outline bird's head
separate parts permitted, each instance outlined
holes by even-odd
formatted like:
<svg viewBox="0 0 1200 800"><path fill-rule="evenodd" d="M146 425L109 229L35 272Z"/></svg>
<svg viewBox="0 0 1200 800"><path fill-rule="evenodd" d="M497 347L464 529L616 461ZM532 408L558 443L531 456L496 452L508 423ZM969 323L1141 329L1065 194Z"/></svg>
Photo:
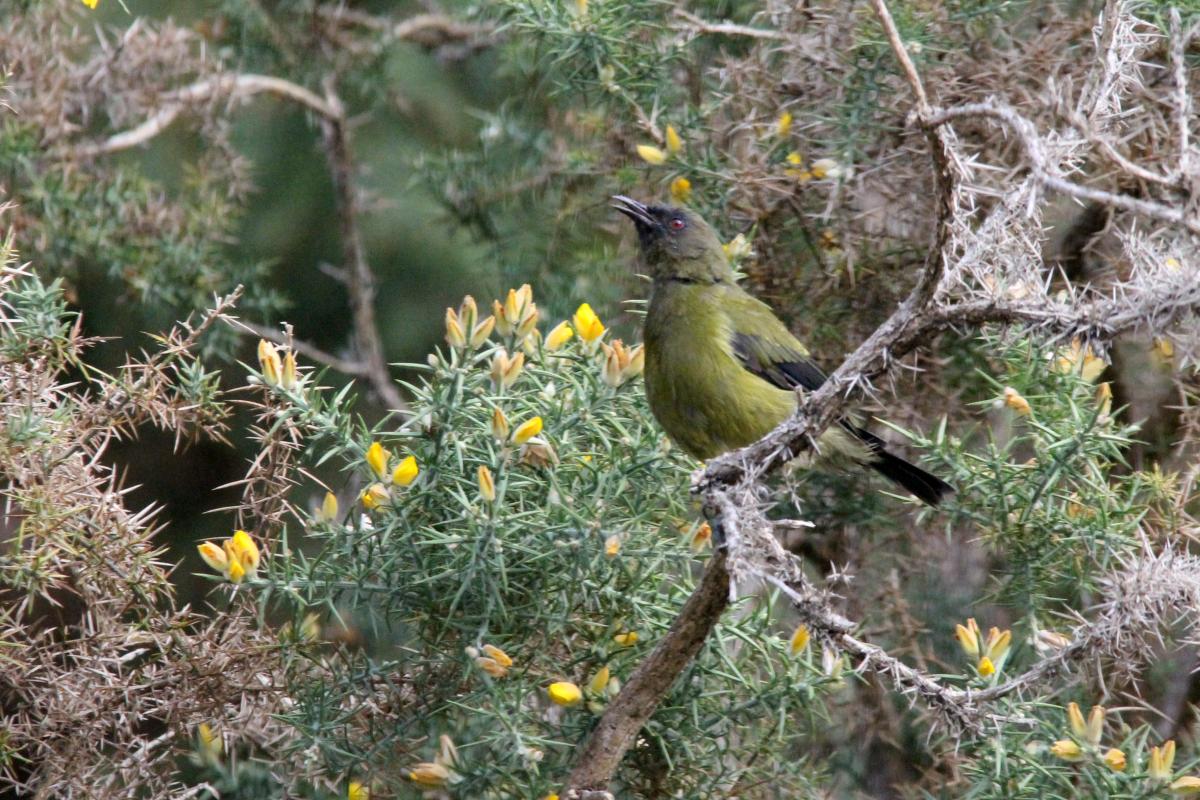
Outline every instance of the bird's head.
<svg viewBox="0 0 1200 800"><path fill-rule="evenodd" d="M733 275L728 258L716 233L698 214L687 209L661 206L650 206L622 195L612 197L614 208L630 218L636 226L642 257L651 277L657 280L680 280L711 283L732 281Z"/></svg>

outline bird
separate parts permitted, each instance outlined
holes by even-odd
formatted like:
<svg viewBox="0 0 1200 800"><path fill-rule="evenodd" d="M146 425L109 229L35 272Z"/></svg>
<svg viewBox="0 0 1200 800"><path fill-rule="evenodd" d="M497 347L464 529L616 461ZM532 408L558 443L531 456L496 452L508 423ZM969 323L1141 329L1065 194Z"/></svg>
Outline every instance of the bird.
<svg viewBox="0 0 1200 800"><path fill-rule="evenodd" d="M732 265L716 231L692 209L643 203L623 195L614 195L611 205L635 224L642 261L653 285L644 321L645 389L650 409L671 440L694 458L705 460L758 441L797 410L796 390L815 391L827 379L804 346L766 304L737 285ZM948 483L887 450L884 441L849 418L842 418L819 437L817 449L821 461L837 465L855 463L870 467L932 507L955 490Z"/></svg>

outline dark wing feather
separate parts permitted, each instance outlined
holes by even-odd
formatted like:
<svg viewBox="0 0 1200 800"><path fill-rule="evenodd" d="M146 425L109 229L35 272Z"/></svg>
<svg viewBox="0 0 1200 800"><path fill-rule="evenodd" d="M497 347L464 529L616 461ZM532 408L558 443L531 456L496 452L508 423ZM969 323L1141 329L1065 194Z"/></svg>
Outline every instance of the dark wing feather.
<svg viewBox="0 0 1200 800"><path fill-rule="evenodd" d="M826 377L819 367L803 353L785 344L770 341L762 337L735 331L731 343L733 353L744 369L783 390L804 389L811 392L823 384Z"/></svg>

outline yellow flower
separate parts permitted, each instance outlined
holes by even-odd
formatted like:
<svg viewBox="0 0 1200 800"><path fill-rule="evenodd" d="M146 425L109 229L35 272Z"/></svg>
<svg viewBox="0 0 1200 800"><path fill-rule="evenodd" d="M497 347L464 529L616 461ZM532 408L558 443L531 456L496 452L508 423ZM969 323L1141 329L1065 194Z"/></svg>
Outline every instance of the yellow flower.
<svg viewBox="0 0 1200 800"><path fill-rule="evenodd" d="M782 138L787 136L791 129L793 121L793 115L787 111L783 111L776 120L775 132L776 136Z"/></svg>
<svg viewBox="0 0 1200 800"><path fill-rule="evenodd" d="M587 302L580 304L573 317L573 324L576 331L585 342L590 344L600 338L605 332L604 325Z"/></svg>
<svg viewBox="0 0 1200 800"><path fill-rule="evenodd" d="M505 677L509 668L490 657L482 656L475 657L476 664L485 672L490 676L497 679Z"/></svg>
<svg viewBox="0 0 1200 800"><path fill-rule="evenodd" d="M558 793L550 793L542 798L542 800L560 800Z"/></svg>
<svg viewBox="0 0 1200 800"><path fill-rule="evenodd" d="M1080 708L1077 703L1071 702L1068 706L1067 713L1068 721L1071 731L1076 737L1082 739L1086 737L1087 727Z"/></svg>
<svg viewBox="0 0 1200 800"><path fill-rule="evenodd" d="M552 446L540 437L533 437L521 449L521 463L537 468L542 468L557 465L558 457Z"/></svg>
<svg viewBox="0 0 1200 800"><path fill-rule="evenodd" d="M667 155L664 151L652 145L643 144L637 145L636 150L637 154L646 162L652 165L661 165L666 161Z"/></svg>
<svg viewBox="0 0 1200 800"><path fill-rule="evenodd" d="M471 332L469 343L473 349L479 348L490 336L496 325L496 318L490 315L486 318L475 325Z"/></svg>
<svg viewBox="0 0 1200 800"><path fill-rule="evenodd" d="M614 635L613 638L614 643L621 647L630 647L637 643L639 637L636 632L631 631Z"/></svg>
<svg viewBox="0 0 1200 800"><path fill-rule="evenodd" d="M502 444L508 441L510 430L510 424L504 412L498 407L493 409L491 421L491 431L494 438L497 442Z"/></svg>
<svg viewBox="0 0 1200 800"><path fill-rule="evenodd" d="M692 535L690 545L693 552L698 552L704 548L710 541L712 536L712 528L708 522L703 522L695 531Z"/></svg>
<svg viewBox="0 0 1200 800"><path fill-rule="evenodd" d="M365 458L368 465L375 474L377 478L384 479L387 475L387 470L389 458L388 452L377 442L373 442L368 449Z"/></svg>
<svg viewBox="0 0 1200 800"><path fill-rule="evenodd" d="M482 649L485 654L506 668L512 667L514 663L511 657L503 650L490 644L483 644Z"/></svg>
<svg viewBox="0 0 1200 800"><path fill-rule="evenodd" d="M835 179L842 175L843 171L839 164L835 160L827 158L824 158L814 161L810 168L810 172L813 178L819 180L827 177Z"/></svg>
<svg viewBox="0 0 1200 800"><path fill-rule="evenodd" d="M1018 391L1011 387L1005 387L1003 394L1004 404L1018 414L1027 416L1031 414L1031 407L1029 403Z"/></svg>
<svg viewBox="0 0 1200 800"><path fill-rule="evenodd" d="M670 195L675 202L682 204L686 204L689 200L691 196L692 188L690 181L684 177L677 177L670 183L669 190Z"/></svg>
<svg viewBox="0 0 1200 800"><path fill-rule="evenodd" d="M460 322L458 313L454 309L447 307L445 317L446 340L451 347L457 348L461 348L465 347L467 340L464 330Z"/></svg>
<svg viewBox="0 0 1200 800"><path fill-rule="evenodd" d="M665 140L667 152L672 155L678 154L683 149L683 142L675 128L671 125L667 125L665 132Z"/></svg>
<svg viewBox="0 0 1200 800"><path fill-rule="evenodd" d="M1111 413L1112 399L1113 397L1110 382L1103 382L1097 385L1096 396L1097 407L1101 415L1107 415Z"/></svg>
<svg viewBox="0 0 1200 800"><path fill-rule="evenodd" d="M1127 765L1126 757L1122 750L1115 748L1109 748L1103 757L1103 761L1113 770L1119 772L1124 772Z"/></svg>
<svg viewBox="0 0 1200 800"><path fill-rule="evenodd" d="M339 510L338 498L331 492L327 492L322 502L320 513L320 520L326 522L331 522L337 519Z"/></svg>
<svg viewBox="0 0 1200 800"><path fill-rule="evenodd" d="M1094 354L1090 346L1084 346L1079 338L1074 338L1068 348L1060 350L1054 366L1055 371L1064 374L1077 371L1082 378L1087 381L1093 381L1103 372L1106 367L1105 361Z"/></svg>
<svg viewBox="0 0 1200 800"><path fill-rule="evenodd" d="M490 503L494 502L496 498L496 493L494 481L491 470L485 465L480 465L477 470L477 483L479 490L481 496L485 502Z"/></svg>
<svg viewBox="0 0 1200 800"><path fill-rule="evenodd" d="M578 704L582 698L582 693L580 689L576 684L566 681L552 683L547 690L550 700L559 706L568 707Z"/></svg>
<svg viewBox="0 0 1200 800"><path fill-rule="evenodd" d="M215 733L208 723L201 723L198 727L198 736L201 753L209 760L215 761L220 758L223 748L223 743L221 737Z"/></svg>
<svg viewBox="0 0 1200 800"><path fill-rule="evenodd" d="M428 788L439 788L445 786L449 780L451 775L449 768L436 762L420 762L412 767L408 773L408 778L417 785Z"/></svg>
<svg viewBox="0 0 1200 800"><path fill-rule="evenodd" d="M416 478L419 473L419 466L414 456L410 455L403 459L393 471L391 478L393 484L403 487L410 485Z"/></svg>
<svg viewBox="0 0 1200 800"><path fill-rule="evenodd" d="M246 573L245 570L237 560L231 560L227 571L226 576L233 584L240 584L245 577Z"/></svg>
<svg viewBox="0 0 1200 800"><path fill-rule="evenodd" d="M543 421L540 416L536 416L524 422L516 428L512 435L512 440L515 445L523 445L532 438L539 435L542 431L543 427Z"/></svg>
<svg viewBox="0 0 1200 800"><path fill-rule="evenodd" d="M1177 796L1190 797L1200 796L1200 777L1190 776L1186 776L1178 779L1171 783L1169 788L1172 794Z"/></svg>
<svg viewBox="0 0 1200 800"><path fill-rule="evenodd" d="M1160 747L1151 748L1147 773L1150 778L1156 780L1169 780L1172 774L1176 748L1174 740L1168 740Z"/></svg>
<svg viewBox="0 0 1200 800"><path fill-rule="evenodd" d="M525 356L523 352L518 352L511 359L502 347L494 354L490 374L494 389L499 391L513 385L523 370Z"/></svg>
<svg viewBox="0 0 1200 800"><path fill-rule="evenodd" d="M268 385L273 386L279 385L282 371L282 364L277 350L272 343L264 339L260 339L257 351L264 382Z"/></svg>
<svg viewBox="0 0 1200 800"><path fill-rule="evenodd" d="M588 682L588 690L591 695L602 695L607 687L611 674L608 666L602 666Z"/></svg>
<svg viewBox="0 0 1200 800"><path fill-rule="evenodd" d="M1010 650L1012 638L1011 631L1007 630L1001 631L993 626L989 631L987 640L984 646L984 653L998 669L1002 666Z"/></svg>
<svg viewBox="0 0 1200 800"><path fill-rule="evenodd" d="M544 348L549 352L553 352L558 350L573 337L574 331L568 322L563 321L553 328L546 336L544 343Z"/></svg>
<svg viewBox="0 0 1200 800"><path fill-rule="evenodd" d="M614 557L619 554L622 544L621 537L615 534L608 537L605 542L605 552L608 557Z"/></svg>
<svg viewBox="0 0 1200 800"><path fill-rule="evenodd" d="M980 655L979 629L975 618L968 618L966 627L960 624L956 626L956 637L964 652L972 659L977 659Z"/></svg>
<svg viewBox="0 0 1200 800"><path fill-rule="evenodd" d="M286 353L283 359L283 365L281 377L281 387L290 391L295 389L298 383L297 368L297 363L293 351L289 349Z"/></svg>
<svg viewBox="0 0 1200 800"><path fill-rule="evenodd" d="M812 174L808 170L802 169L803 161L803 157L797 152L793 151L788 153L785 158L785 162L790 166L785 167L784 174L788 177L796 179L802 182L811 180Z"/></svg>
<svg viewBox="0 0 1200 800"><path fill-rule="evenodd" d="M389 504L391 500L391 495L387 488L381 483L373 483L364 490L361 496L361 500L364 506L370 511Z"/></svg>
<svg viewBox="0 0 1200 800"><path fill-rule="evenodd" d="M796 655L806 649L810 640L810 631L806 625L801 624L795 630L791 638L790 643L791 651L792 655Z"/></svg>
<svg viewBox="0 0 1200 800"><path fill-rule="evenodd" d="M82 0L83 4L89 8L94 10L98 4L98 0Z"/></svg>
<svg viewBox="0 0 1200 800"><path fill-rule="evenodd" d="M244 530L236 530L231 540L232 550L238 561L249 575L253 577L260 563L260 555L259 548L250 536Z"/></svg>
<svg viewBox="0 0 1200 800"><path fill-rule="evenodd" d="M198 545L198 550L200 555L207 565L215 571L223 574L227 573L229 566L229 560L224 550L211 542L204 542Z"/></svg>
<svg viewBox="0 0 1200 800"><path fill-rule="evenodd" d="M1051 754L1060 759L1073 762L1081 760L1083 756L1082 750L1076 742L1070 739L1063 739L1055 742L1051 745L1050 750Z"/></svg>
<svg viewBox="0 0 1200 800"><path fill-rule="evenodd" d="M370 787L358 781L351 781L348 786L347 793L347 800L370 800Z"/></svg>
<svg viewBox="0 0 1200 800"><path fill-rule="evenodd" d="M979 661L977 667L978 672L981 677L989 677L996 672L996 668L993 662L988 656L984 656Z"/></svg>
<svg viewBox="0 0 1200 800"><path fill-rule="evenodd" d="M730 259L736 262L754 255L751 245L744 235L739 233L731 240L722 246L725 253Z"/></svg>
<svg viewBox="0 0 1200 800"><path fill-rule="evenodd" d="M1085 740L1093 745L1098 745L1102 736L1106 710L1100 705L1094 705L1090 711L1084 735Z"/></svg>

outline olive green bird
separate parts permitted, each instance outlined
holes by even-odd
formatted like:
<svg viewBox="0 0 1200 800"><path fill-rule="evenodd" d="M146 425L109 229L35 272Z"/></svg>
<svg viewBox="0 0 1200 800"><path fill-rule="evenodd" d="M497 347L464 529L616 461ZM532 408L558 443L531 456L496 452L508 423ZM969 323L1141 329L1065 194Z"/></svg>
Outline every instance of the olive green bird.
<svg viewBox="0 0 1200 800"><path fill-rule="evenodd" d="M706 459L761 439L796 410L796 389L816 390L826 377L810 359L808 352L766 305L736 285L730 261L715 231L692 210L648 205L620 195L613 197L614 207L636 224L642 258L654 284L644 324L646 391L651 411L673 441L695 458ZM822 460L855 462L873 468L929 505L935 505L954 488L935 476L887 451L881 438L844 419L821 435L817 448Z"/></svg>

